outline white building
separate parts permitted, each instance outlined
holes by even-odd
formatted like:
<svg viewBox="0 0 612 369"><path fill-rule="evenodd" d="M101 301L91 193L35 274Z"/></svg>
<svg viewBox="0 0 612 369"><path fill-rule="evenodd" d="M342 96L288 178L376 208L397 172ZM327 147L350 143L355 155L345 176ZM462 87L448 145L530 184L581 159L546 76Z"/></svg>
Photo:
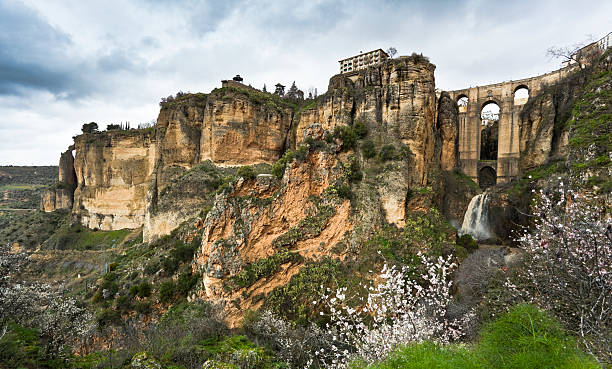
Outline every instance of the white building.
<svg viewBox="0 0 612 369"><path fill-rule="evenodd" d="M379 63L385 60L389 57L386 52L381 49L376 50L364 53L360 52L360 54L349 58L344 59L339 61L340 65L340 73L347 73L367 68L368 67Z"/></svg>

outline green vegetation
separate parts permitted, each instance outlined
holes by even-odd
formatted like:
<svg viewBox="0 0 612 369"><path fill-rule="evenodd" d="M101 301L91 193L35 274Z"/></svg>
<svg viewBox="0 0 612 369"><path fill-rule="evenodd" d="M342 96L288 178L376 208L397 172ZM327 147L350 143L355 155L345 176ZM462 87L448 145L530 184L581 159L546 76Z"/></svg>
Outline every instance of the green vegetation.
<svg viewBox="0 0 612 369"><path fill-rule="evenodd" d="M276 249L290 247L294 245L299 241L311 238L318 236L325 227L330 218L335 214L335 208L330 205L326 205L322 204L322 201L317 201L315 210L313 215L309 215L300 221L297 226L292 228L288 231L274 240L273 245Z"/></svg>
<svg viewBox="0 0 612 369"><path fill-rule="evenodd" d="M339 138L342 142L342 149L346 151L355 148L359 137L355 131L352 126L338 126L334 129L333 136Z"/></svg>
<svg viewBox="0 0 612 369"><path fill-rule="evenodd" d="M390 144L389 144L382 146L382 147L379 153L379 159L383 162L384 162L395 159L396 155L394 146Z"/></svg>
<svg viewBox="0 0 612 369"><path fill-rule="evenodd" d="M344 285L343 281L346 274L341 262L337 260L325 257L318 262L308 261L298 274L294 275L286 285L278 287L269 293L264 302L264 307L268 308L278 315L295 322L299 325L306 325L321 318L317 315L321 304L314 306L312 303L313 299L317 300L321 293L321 286L340 287Z"/></svg>
<svg viewBox="0 0 612 369"><path fill-rule="evenodd" d="M58 166L34 166L30 167L20 166L0 166L0 208L21 209L36 209L39 207L42 193L46 187L51 185L57 180L58 170ZM4 214L0 213L0 221Z"/></svg>
<svg viewBox="0 0 612 369"><path fill-rule="evenodd" d="M211 95L218 96L222 98L227 98L234 94L242 95L248 98L252 102L256 104L261 105L283 114L283 110L288 109L295 111L299 111L299 106L298 102L291 99L286 99L274 94L267 93L251 88L241 88L233 86L224 87L215 89L211 92Z"/></svg>
<svg viewBox="0 0 612 369"><path fill-rule="evenodd" d="M374 142L370 140L365 140L361 145L361 149L364 157L365 159L369 159L375 157L377 154Z"/></svg>
<svg viewBox="0 0 612 369"><path fill-rule="evenodd" d="M281 265L288 263L297 263L303 261L303 257L298 253L291 252L287 250L282 250L267 258L263 258L256 261L245 266L241 272L227 280L224 286L227 289L231 291L236 289L249 287L262 278L266 278L271 276L280 271Z"/></svg>
<svg viewBox="0 0 612 369"><path fill-rule="evenodd" d="M601 368L594 360L577 349L574 340L565 333L557 322L545 313L530 305L515 306L511 311L485 326L480 335L479 342L473 347L457 344L446 346L437 345L428 342L400 347L381 363L367 366L368 369L414 368L482 369L487 368L505 369L584 368ZM355 369L366 368L364 364L354 363L351 367Z"/></svg>
<svg viewBox="0 0 612 369"><path fill-rule="evenodd" d="M55 233L59 226L64 223L69 217L68 210L59 210L51 213L47 213L40 211L31 211L23 213L15 212L6 212L0 211L0 242L6 244L11 244L16 242L27 249L33 249L42 244Z"/></svg>
<svg viewBox="0 0 612 369"><path fill-rule="evenodd" d="M250 166L243 166L238 169L237 175L243 178L246 180L251 180L255 178L256 176L255 170Z"/></svg>
<svg viewBox="0 0 612 369"><path fill-rule="evenodd" d="M568 123L570 130L570 146L578 148L581 147L586 147L594 144L601 148L601 152L608 153L612 150L612 92L610 88L612 85L612 71L603 71L592 78L592 79L585 88L585 91L574 106L572 113L572 118Z"/></svg>
<svg viewBox="0 0 612 369"><path fill-rule="evenodd" d="M105 249L115 247L122 243L125 238L131 231L126 229L121 230L109 231L92 230L83 226L78 223L71 223L70 218L65 218L60 226L52 236L45 240L44 247L49 249L64 250L70 249L75 250L92 250Z"/></svg>
<svg viewBox="0 0 612 369"><path fill-rule="evenodd" d="M272 167L272 174L280 180L283 176L288 163L289 164L295 159L299 161L304 160L306 157L308 152L306 151L308 150L305 146L301 146L295 151L288 150Z"/></svg>

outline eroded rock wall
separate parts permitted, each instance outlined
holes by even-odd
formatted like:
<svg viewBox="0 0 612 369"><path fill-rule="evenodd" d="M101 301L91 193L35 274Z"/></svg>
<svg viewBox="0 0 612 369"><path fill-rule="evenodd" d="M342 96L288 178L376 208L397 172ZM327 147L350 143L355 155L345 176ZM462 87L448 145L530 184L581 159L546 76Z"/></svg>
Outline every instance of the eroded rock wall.
<svg viewBox="0 0 612 369"><path fill-rule="evenodd" d="M185 220L199 213L211 189L206 182L198 188L197 181L188 180L180 182L185 186L182 198L178 199L162 195L163 191L176 179L199 163L207 161L220 166L237 166L261 163L272 163L279 159L285 148L285 143L292 121L293 113L290 108L278 105L270 94L266 94L248 87L237 85L214 90L210 95L200 94L190 94L163 106L158 119L157 139L159 146L157 153L155 175L152 180L148 197L148 208L145 218L143 237L147 242L169 233Z"/></svg>
<svg viewBox="0 0 612 369"><path fill-rule="evenodd" d="M85 227L107 230L141 227L144 221L146 205L146 192L154 169L156 144L152 131L111 131L107 132L85 134L75 137L75 146L76 154L74 164L78 186L75 191L73 212Z"/></svg>
<svg viewBox="0 0 612 369"><path fill-rule="evenodd" d="M304 140L304 133L309 125L317 123L327 130L331 130L340 125L351 125L357 121L367 123L372 138L385 143L401 143L407 145L413 156L414 170L409 182L423 185L427 183L429 167L434 163L434 136L436 103L434 74L435 66L424 59L418 58L406 57L387 61L379 65L348 75L340 74L331 78L327 93L320 100L316 106L301 113L297 128L296 139L298 144Z"/></svg>

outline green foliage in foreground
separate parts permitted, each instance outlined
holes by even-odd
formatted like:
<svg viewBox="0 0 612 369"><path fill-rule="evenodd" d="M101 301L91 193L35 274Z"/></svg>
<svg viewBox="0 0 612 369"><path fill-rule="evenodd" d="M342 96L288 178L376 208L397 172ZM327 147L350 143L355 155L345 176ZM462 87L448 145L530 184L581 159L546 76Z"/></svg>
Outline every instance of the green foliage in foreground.
<svg viewBox="0 0 612 369"><path fill-rule="evenodd" d="M485 326L481 332L480 339L474 346L456 345L442 346L427 342L400 347L381 363L369 366L354 362L351 368L385 369L398 368L481 369L479 368L516 369L574 368L578 369L601 368L594 360L577 349L575 341L563 331L559 323L545 313L530 305L518 305L506 314Z"/></svg>

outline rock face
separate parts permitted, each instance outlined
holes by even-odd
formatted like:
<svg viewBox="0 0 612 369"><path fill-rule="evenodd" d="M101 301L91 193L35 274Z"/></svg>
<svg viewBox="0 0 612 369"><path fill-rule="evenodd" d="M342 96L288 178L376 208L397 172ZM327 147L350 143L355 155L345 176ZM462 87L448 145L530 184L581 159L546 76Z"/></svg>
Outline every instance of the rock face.
<svg viewBox="0 0 612 369"><path fill-rule="evenodd" d="M365 122L372 133L372 136L383 142L391 143L395 142L407 145L413 156L414 171L410 182L424 185L427 181L428 167L434 163L434 135L436 103L434 73L435 66L423 58L413 57L403 57L348 75L336 75L330 79L328 91L315 107L302 112L297 127L297 144L303 139L305 129L313 123L318 123L326 130L331 130L340 125L351 125L357 121Z"/></svg>
<svg viewBox="0 0 612 369"><path fill-rule="evenodd" d="M155 139L151 131L111 131L80 135L75 138L76 155L74 165L78 185L75 191L73 213L78 216L84 226L106 230L129 228L137 228L143 225L146 206L146 191L154 169L155 147Z"/></svg>
<svg viewBox="0 0 612 369"><path fill-rule="evenodd" d="M218 195L214 206L199 226L202 230L202 245L193 262L194 269L202 273L204 280L198 295L203 299L223 303L242 298L241 308L258 307L256 297L288 282L291 276L299 272L301 256L316 259L327 254L353 228L349 219L350 202L329 194L326 190L343 175L342 166L338 166L338 157L334 154L318 151L308 156L304 162L295 161L289 165L281 181L270 175L261 175L251 181L239 180L233 189ZM234 289L231 280L250 264L264 258L279 257L280 254L289 256L281 265L282 272L275 274L274 284L264 280ZM229 321L235 323L241 314L228 304L225 309L230 312Z"/></svg>
<svg viewBox="0 0 612 369"><path fill-rule="evenodd" d="M174 202L174 206L168 206L171 201L164 202L162 192L171 182L199 163L206 161L222 166L248 165L258 163L272 163L279 159L285 148L285 142L292 123L292 110L270 94L264 93L238 83L232 83L207 95L203 94L191 94L183 96L163 106L158 119L157 140L159 147L155 160L155 173L148 194L148 208L144 225L143 237L145 241L150 241L173 230L186 219L199 213L206 199L206 193L210 191L210 186L206 185L199 188L195 183L187 184L188 189L179 201Z"/></svg>
<svg viewBox="0 0 612 369"><path fill-rule="evenodd" d="M74 169L74 158L72 154L73 147L71 145L68 150L61 154L59 162L58 175L58 182L53 186L43 191L41 201L41 211L50 212L60 209L73 209L74 192L77 183L75 170Z"/></svg>
<svg viewBox="0 0 612 369"><path fill-rule="evenodd" d="M439 159L440 165L443 170L451 170L459 166L458 155L459 124L458 119L458 109L457 105L450 97L449 92L442 92L439 99L438 103L437 126L439 142Z"/></svg>

